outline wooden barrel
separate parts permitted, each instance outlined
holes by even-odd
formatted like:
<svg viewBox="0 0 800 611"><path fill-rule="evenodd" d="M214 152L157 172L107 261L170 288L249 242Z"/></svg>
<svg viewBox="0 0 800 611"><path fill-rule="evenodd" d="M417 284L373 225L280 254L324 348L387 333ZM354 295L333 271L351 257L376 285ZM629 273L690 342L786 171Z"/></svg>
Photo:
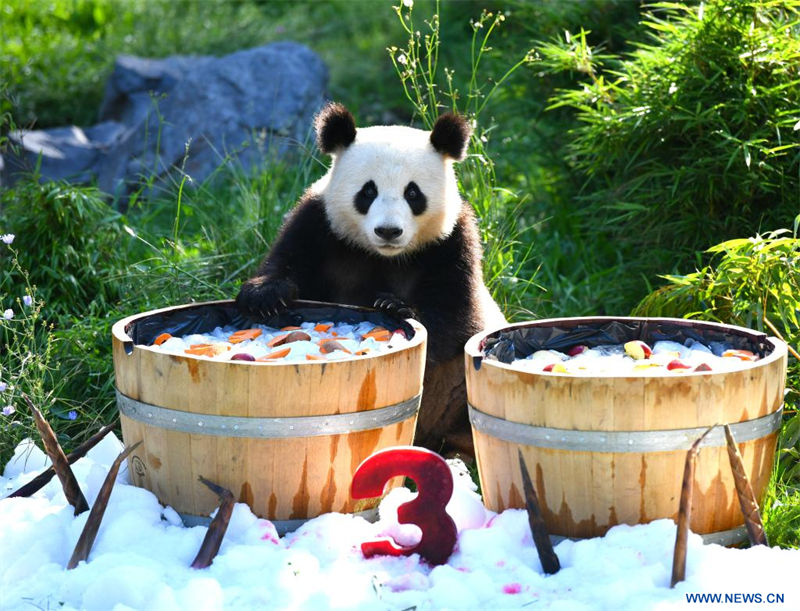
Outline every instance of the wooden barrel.
<svg viewBox="0 0 800 611"><path fill-rule="evenodd" d="M165 354L149 346L160 331L179 326L189 332L206 332L237 315L231 301L173 307L143 313L117 321L112 330L117 396L125 445L143 441L128 460L132 482L153 492L163 504L170 505L189 522L203 521L219 504L218 498L197 480L200 475L232 491L237 501L247 503L255 514L288 526L327 512L353 512L371 508L360 500L358 507L349 495L351 477L360 462L382 447L412 444L422 386L427 332L417 321L396 321L411 337L407 346L378 355L328 362L311 361L287 363L215 361L190 355ZM331 320L331 311L349 323L387 315L348 306L297 302L306 309L302 319ZM297 309L292 309L278 325L299 323Z"/></svg>
<svg viewBox="0 0 800 611"><path fill-rule="evenodd" d="M470 339L465 348L468 401L484 504L493 511L526 507L517 451L521 450L535 487L550 534L572 537L600 536L616 524L638 524L661 518L677 518L686 450L711 425L730 423L751 482L758 497L762 499L773 465L782 412L787 356L786 343L745 328L685 320L600 317L544 320L513 325L492 333L481 333ZM486 342L502 333L539 328L552 334L601 325L617 320L632 329L686 326L694 336L721 333L764 347L764 357L737 371L650 375L568 374L524 371L494 359L483 358ZM706 439L698 456L691 519L691 531L705 535L708 540L730 543L741 539L743 521L731 472L722 425L717 427ZM654 341L646 335L626 338Z"/></svg>

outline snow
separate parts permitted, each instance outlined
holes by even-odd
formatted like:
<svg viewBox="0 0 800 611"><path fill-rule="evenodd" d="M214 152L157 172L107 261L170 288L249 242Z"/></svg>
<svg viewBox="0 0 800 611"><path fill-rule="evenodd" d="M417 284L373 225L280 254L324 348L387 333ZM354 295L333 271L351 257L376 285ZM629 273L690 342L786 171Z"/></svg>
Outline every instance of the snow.
<svg viewBox="0 0 800 611"><path fill-rule="evenodd" d="M390 532L405 540L416 536L412 526L396 524L396 507L414 496L408 489L393 490L380 504L380 519L373 524L358 516L330 513L309 521L296 531L279 538L273 523L255 516L245 504L236 504L221 550L208 569L190 569L207 529L203 526L183 527L175 510L161 506L151 492L129 485L126 471L120 473L89 559L70 572L64 569L89 513L74 517L56 478L31 498L0 499L0 609L173 610L262 609L457 609L642 610L750 608L800 609L799 551L762 547L741 550L703 544L699 536L690 534L686 580L673 589L669 587L676 526L670 520L659 520L646 525L613 527L603 538L561 542L555 547L562 569L550 576L542 572L523 509L494 514L484 508L460 461L451 462L456 487L448 509L460 530L457 545L447 564L433 568L416 556L363 558L359 543ZM123 447L112 434L72 467L89 503L93 504L108 468ZM33 478L49 461L32 443L21 444L0 478L0 494L6 494ZM696 593L726 596L734 603L688 603L686 595ZM769 594L783 596L783 603L767 604ZM741 602L759 594L762 605Z"/></svg>

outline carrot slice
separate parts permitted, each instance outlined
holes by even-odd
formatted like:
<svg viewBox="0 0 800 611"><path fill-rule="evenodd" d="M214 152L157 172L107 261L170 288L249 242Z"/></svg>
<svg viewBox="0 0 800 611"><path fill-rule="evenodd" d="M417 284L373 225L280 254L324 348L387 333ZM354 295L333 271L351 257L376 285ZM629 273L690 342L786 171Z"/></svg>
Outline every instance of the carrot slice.
<svg viewBox="0 0 800 611"><path fill-rule="evenodd" d="M316 325L315 324L314 331L319 332L327 332L332 326L332 324L320 323Z"/></svg>
<svg viewBox="0 0 800 611"><path fill-rule="evenodd" d="M262 329L252 328L237 331L232 334L227 340L231 343L240 343L246 340L251 340L256 338L262 334Z"/></svg>
<svg viewBox="0 0 800 611"><path fill-rule="evenodd" d="M256 359L256 361L266 361L278 359L282 358L286 356L291 352L291 348L287 347L272 352Z"/></svg>
<svg viewBox="0 0 800 611"><path fill-rule="evenodd" d="M306 354L306 360L313 361L327 361L327 358L321 355L311 354Z"/></svg>
<svg viewBox="0 0 800 611"><path fill-rule="evenodd" d="M204 356L213 357L216 353L214 347L210 345L206 344L201 344L199 345L195 345L184 351L187 354L199 356Z"/></svg>
<svg viewBox="0 0 800 611"><path fill-rule="evenodd" d="M297 326L286 326L279 329L282 331L288 331L301 330L301 327Z"/></svg>
<svg viewBox="0 0 800 611"><path fill-rule="evenodd" d="M154 345L160 345L162 344L169 339L173 337L171 334L167 333L163 333L156 337L154 341Z"/></svg>
<svg viewBox="0 0 800 611"><path fill-rule="evenodd" d="M388 341L391 337L391 332L386 329L382 327L376 327L363 335L363 338L372 338L378 341Z"/></svg>

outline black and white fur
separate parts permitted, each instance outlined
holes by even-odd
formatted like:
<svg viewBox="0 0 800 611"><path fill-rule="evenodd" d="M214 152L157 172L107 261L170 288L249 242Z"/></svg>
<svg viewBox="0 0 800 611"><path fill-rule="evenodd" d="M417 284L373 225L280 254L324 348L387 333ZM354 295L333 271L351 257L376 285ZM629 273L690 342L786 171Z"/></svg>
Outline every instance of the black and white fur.
<svg viewBox="0 0 800 611"><path fill-rule="evenodd" d="M488 325L505 321L482 281L480 236L471 206L461 199L452 163L464 158L471 131L466 119L450 113L440 116L431 132L400 126L356 127L352 114L342 105L331 103L320 112L315 123L319 149L334 158L329 172L309 188L287 218L277 238L255 276L244 283L237 297L237 305L250 315L265 316L288 306L296 298L378 307L420 320L429 332L428 366L462 355L465 340Z"/></svg>

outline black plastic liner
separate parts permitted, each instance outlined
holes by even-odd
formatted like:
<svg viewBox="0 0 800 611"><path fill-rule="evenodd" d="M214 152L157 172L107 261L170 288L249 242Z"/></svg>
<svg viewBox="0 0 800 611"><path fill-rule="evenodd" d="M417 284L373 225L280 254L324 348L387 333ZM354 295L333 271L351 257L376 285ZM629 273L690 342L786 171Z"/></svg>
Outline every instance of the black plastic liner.
<svg viewBox="0 0 800 611"><path fill-rule="evenodd" d="M734 349L748 350L762 358L771 352L773 347L767 340L767 335L756 331L739 329L689 320L639 319L617 320L581 318L556 321L552 325L533 323L529 326L521 326L499 331L488 336L483 343L484 358L495 359L508 364L517 359L525 358L539 350L554 350L565 352L577 345L593 346L622 344L634 340L640 340L652 346L656 341L673 341L684 344L689 338L707 345L716 342L729 344Z"/></svg>
<svg viewBox="0 0 800 611"><path fill-rule="evenodd" d="M163 333L179 336L197 333L207 333L220 326L232 325L238 329L246 329L257 323L277 328L288 326L298 326L303 322L318 322L327 321L336 323L357 324L365 321L385 327L391 331L401 328L409 339L415 335L414 328L406 321L382 311L359 307L308 301L296 301L289 310L268 318L255 320L245 316L239 311L234 302L230 301L186 307L150 315L134 321L125 329L134 344L151 345L156 337Z"/></svg>

